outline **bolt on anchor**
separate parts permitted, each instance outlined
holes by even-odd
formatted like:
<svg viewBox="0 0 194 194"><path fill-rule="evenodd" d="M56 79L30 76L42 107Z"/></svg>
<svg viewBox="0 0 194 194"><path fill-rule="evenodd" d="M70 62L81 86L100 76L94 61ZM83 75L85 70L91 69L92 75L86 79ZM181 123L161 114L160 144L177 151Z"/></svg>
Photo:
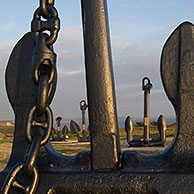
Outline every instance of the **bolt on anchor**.
<svg viewBox="0 0 194 194"><path fill-rule="evenodd" d="M150 138L150 131L149 126L150 128L149 119L149 97L152 87L153 86L148 77L144 77L142 81L142 89L144 92L144 118L143 127L144 125L143 139L134 139L132 134L134 126L133 127L133 122L130 116L127 117L125 121L125 130L127 134L127 141L130 147L131 146L135 147L142 146L163 146L165 142L166 138L165 132L166 132L167 125L166 124L166 120L163 115L160 115L157 122L157 126L159 133L159 138L155 139L154 138Z"/></svg>
<svg viewBox="0 0 194 194"><path fill-rule="evenodd" d="M61 126L62 116L61 118L60 116L55 119L57 125L57 129L56 130L53 126L51 136L52 137L51 141L66 141L66 137L68 132L68 128L67 125L64 125L64 126L61 131Z"/></svg>
<svg viewBox="0 0 194 194"><path fill-rule="evenodd" d="M82 136L80 136L79 131L81 131L80 127L79 126L75 121L71 120L70 123L70 127L71 133L76 134L77 138L78 138L78 142L86 142L90 141L89 135L88 137L86 133L88 130L89 132L89 125L87 131L86 129L85 114L85 112L88 107L88 106L85 100L81 100L80 103L80 108L82 116Z"/></svg>

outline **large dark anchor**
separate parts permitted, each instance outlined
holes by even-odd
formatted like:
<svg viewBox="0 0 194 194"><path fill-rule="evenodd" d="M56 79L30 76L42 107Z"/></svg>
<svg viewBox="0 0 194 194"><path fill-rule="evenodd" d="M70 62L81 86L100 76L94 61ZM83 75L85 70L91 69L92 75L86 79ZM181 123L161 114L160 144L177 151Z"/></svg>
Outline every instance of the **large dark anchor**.
<svg viewBox="0 0 194 194"><path fill-rule="evenodd" d="M12 153L6 167L0 174L0 184L1 194L19 194L24 193L29 194L100 193L158 194L163 193L194 193L193 181L194 177L194 118L194 105L193 101L194 91L194 73L193 69L194 55L194 25L188 22L184 22L175 29L166 42L162 51L161 62L161 76L165 91L175 110L177 119L177 131L174 141L166 150L159 154L146 156L136 151L126 151L121 154L119 141L113 73L111 56L107 9L107 4L105 0L81 0L82 9L87 87L91 145L91 151L81 152L72 157L64 156L56 152L48 140L52 127L52 113L49 107L54 94L56 83L56 67L53 63L54 52L52 47L59 27L55 21L57 16L52 0L42 1L34 17L38 20L32 31L23 36L16 45L10 57L6 71L6 86L8 97L15 114L15 123ZM37 47L43 43L47 45L37 53ZM51 36L45 35L44 30L51 30ZM40 17L45 17L46 21L41 21Z"/></svg>
<svg viewBox="0 0 194 194"><path fill-rule="evenodd" d="M58 116L55 120L56 120L57 128L56 130L53 126L52 130L52 134L51 132L52 136L51 141L66 141L66 137L68 132L68 128L67 125L64 125L62 129L61 130L61 125L62 117Z"/></svg>
<svg viewBox="0 0 194 194"><path fill-rule="evenodd" d="M87 105L85 100L81 100L83 101L80 101L80 108L82 115L82 136L80 136L79 131L81 131L80 127L79 126L75 121L71 120L70 123L70 129L72 133L76 134L77 138L78 138L78 142L86 142L90 141L89 135L88 137L86 134L86 127L85 116L85 112L88 107L88 105ZM88 126L87 131L89 131L89 127Z"/></svg>
<svg viewBox="0 0 194 194"><path fill-rule="evenodd" d="M150 138L149 125L149 95L151 91L152 87L152 85L149 78L148 77L144 77L142 81L142 89L144 92L144 120L143 125L144 123L144 128L143 139L133 139L133 134L132 136L133 128L133 122L131 118L131 117L128 116L125 121L125 130L127 134L127 141L130 147L131 146L163 146L165 142L166 139L165 134L167 126L166 125L166 121L162 114L160 115L157 122L159 134L159 138L158 139Z"/></svg>

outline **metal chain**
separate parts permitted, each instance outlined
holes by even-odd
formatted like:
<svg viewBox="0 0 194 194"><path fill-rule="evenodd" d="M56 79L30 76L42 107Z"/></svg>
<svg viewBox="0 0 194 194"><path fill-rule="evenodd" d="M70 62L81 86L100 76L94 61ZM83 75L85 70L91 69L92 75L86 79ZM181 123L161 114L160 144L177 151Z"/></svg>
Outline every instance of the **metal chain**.
<svg viewBox="0 0 194 194"><path fill-rule="evenodd" d="M52 5L53 7L54 3L54 0L40 0L40 7L42 16L46 19L48 19L49 15L48 8L47 10L48 5Z"/></svg>
<svg viewBox="0 0 194 194"><path fill-rule="evenodd" d="M40 147L45 145L49 140L51 133L53 122L53 117L51 109L49 107L48 102L50 97L51 89L51 85L54 79L56 72L56 55L53 50L52 44L56 41L57 36L60 26L60 21L58 17L58 13L54 7L54 0L40 0L40 7L35 11L31 30L34 35L35 39L35 47L33 53L32 60L34 79L34 83L37 88L37 102L29 108L26 114L24 126L25 136L26 140L29 145L24 161L15 165L8 175L6 179L2 188L3 194L8 194L10 190L16 188L22 190L26 194L35 194L39 181L39 175L38 170L36 166L36 162L40 148ZM19 177L22 175L26 179L28 179L28 184L19 181ZM50 32L50 36L43 32L48 29ZM41 16L49 20L46 21L41 21Z"/></svg>
<svg viewBox="0 0 194 194"><path fill-rule="evenodd" d="M46 8L45 7L44 5L46 4L45 1L47 0L41 0L40 2L41 7L37 8L37 9L34 14L34 17L31 23L31 31L34 32L35 37L36 37L41 33L46 30L47 30L50 32L50 36L47 41L47 45L51 45L56 41L59 29L60 29L60 19L59 19L57 10L54 8L52 4L53 2L52 0L48 1ZM44 18L48 20L44 21L41 21L41 15L42 17L47 16Z"/></svg>

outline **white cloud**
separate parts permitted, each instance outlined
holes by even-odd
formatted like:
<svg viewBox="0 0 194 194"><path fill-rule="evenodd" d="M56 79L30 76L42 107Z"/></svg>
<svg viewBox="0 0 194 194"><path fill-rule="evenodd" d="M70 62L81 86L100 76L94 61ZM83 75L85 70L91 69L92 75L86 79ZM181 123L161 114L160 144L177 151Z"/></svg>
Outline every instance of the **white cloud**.
<svg viewBox="0 0 194 194"><path fill-rule="evenodd" d="M59 72L59 76L69 76L67 77L72 76L76 76L83 73L85 71L79 70L81 71L67 71Z"/></svg>
<svg viewBox="0 0 194 194"><path fill-rule="evenodd" d="M152 102L155 106L152 110L152 116L156 115L160 112L167 115L173 115L173 110L164 93L163 90L160 78L159 69L160 54L161 46L158 46L157 39L156 37L160 37L160 32L157 32L156 34L140 42L137 42L132 44L118 35L113 35L112 39L113 61L117 95L118 112L120 116L125 116L129 114L133 117L142 117L143 97L143 93L141 89L141 81L144 76L149 76L154 86L151 93L151 98ZM67 118L76 117L80 117L79 101L86 98L86 91L85 72L84 65L82 31L80 26L75 26L62 29L57 42L54 46L57 57L58 81L55 97L52 104L52 108L55 116L60 115ZM4 77L2 76L0 80L1 84L0 93L1 91L1 102L0 119L12 118L13 114L7 99L5 89L3 85L4 81ZM1 64L0 69L0 74L4 75L4 70L10 53L15 43L11 42L6 42L0 43L0 60ZM147 43L152 40L151 44Z"/></svg>

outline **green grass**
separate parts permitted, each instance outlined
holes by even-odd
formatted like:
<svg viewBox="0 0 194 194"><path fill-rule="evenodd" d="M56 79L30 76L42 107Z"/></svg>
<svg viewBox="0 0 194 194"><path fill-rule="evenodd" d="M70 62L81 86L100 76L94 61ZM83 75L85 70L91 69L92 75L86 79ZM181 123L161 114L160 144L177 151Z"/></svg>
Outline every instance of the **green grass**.
<svg viewBox="0 0 194 194"><path fill-rule="evenodd" d="M13 127L1 126L0 127L0 133L4 135L5 135L1 140L0 138L0 143L12 143L13 141L13 134L14 128Z"/></svg>
<svg viewBox="0 0 194 194"><path fill-rule="evenodd" d="M69 147L63 146L65 147L60 147L56 148L57 151L62 154L67 155L75 155L81 151L84 150L90 150L90 145L86 145L85 147L81 147L73 146ZM13 136L11 136L11 134L13 135L13 132L14 128L12 127L4 127L0 126L0 133L1 133L6 136L4 136L0 141L0 144L5 143L12 143L13 141ZM176 131L176 124L172 124L167 126L166 135L166 137L174 137L174 135ZM142 136L144 131L143 126L137 126L139 127L135 127L133 131L133 135L137 136L137 138L139 138L138 136ZM146 150L139 150L139 152L144 153L142 154L149 155L156 154L160 152L159 150L150 151ZM159 133L157 129L157 126L152 126L151 124L150 129L150 135L157 134ZM126 138L126 133L124 128L120 128L119 131L120 138ZM70 131L67 135L69 136L68 140L77 140L77 136L75 134L71 134ZM80 136L82 135L82 132L79 132ZM89 132L87 132L87 135L89 135Z"/></svg>
<svg viewBox="0 0 194 194"><path fill-rule="evenodd" d="M0 133L4 134L5 135L9 134L13 134L14 130L14 127L0 126Z"/></svg>
<svg viewBox="0 0 194 194"><path fill-rule="evenodd" d="M0 140L0 143L12 143L13 141L13 137L2 137L4 138Z"/></svg>
<svg viewBox="0 0 194 194"><path fill-rule="evenodd" d="M9 135L14 133L13 132L14 128L12 127L8 127L0 126L0 133L4 134L5 136L2 140L1 138L0 143L13 142L13 137L12 137ZM167 126L166 137L174 137L174 135L176 131L176 124L172 124ZM143 136L143 126L136 126L133 131L133 135L139 136ZM151 124L150 129L150 135L157 134L159 133L157 129L157 126L152 126ZM126 138L126 133L124 128L120 128L119 131L120 138ZM77 136L74 134L68 133L69 138L68 139L72 140L77 139ZM79 132L80 136L82 135L82 132ZM87 136L89 133L90 132L87 132Z"/></svg>
<svg viewBox="0 0 194 194"><path fill-rule="evenodd" d="M170 124L172 125L168 125L167 128L166 133L166 137L174 137L176 130L176 124ZM132 134L135 135L139 136L143 136L144 128L143 126L136 126L138 127L134 127L133 132ZM159 134L157 127L158 126L154 126L150 125L149 131L150 129L150 135ZM126 137L126 133L124 128L120 128L119 131L120 138L124 138Z"/></svg>

